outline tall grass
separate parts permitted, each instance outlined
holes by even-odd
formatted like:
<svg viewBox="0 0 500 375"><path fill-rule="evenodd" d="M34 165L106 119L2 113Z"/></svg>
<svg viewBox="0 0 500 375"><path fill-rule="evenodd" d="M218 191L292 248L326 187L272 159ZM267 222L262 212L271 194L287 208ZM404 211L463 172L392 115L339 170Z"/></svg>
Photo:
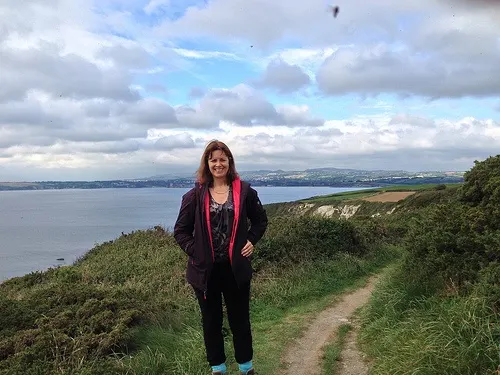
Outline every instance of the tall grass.
<svg viewBox="0 0 500 375"><path fill-rule="evenodd" d="M382 250L362 259L345 253L325 262L310 261L295 267L272 267L258 273L255 277L252 290L251 311L254 341L255 362L261 375L275 374L279 368L281 355L289 342L298 336L311 317L332 302L332 295L337 295L349 288L355 287L371 273L377 270L395 256L394 250ZM197 311L190 316L186 316L184 328L175 333L171 327L143 326L136 331L135 339L138 346L135 356L122 362L123 367L135 374L206 374L207 368L201 332L200 316ZM225 318L225 345L229 368L236 371L237 366L233 358L231 335Z"/></svg>
<svg viewBox="0 0 500 375"><path fill-rule="evenodd" d="M410 219L406 229L393 228L404 233L404 240L399 242L405 247L401 263L395 268L383 286L375 292L371 301L364 314L362 330L363 344L374 360L373 374L429 375L438 374L477 375L500 374L500 241L500 168L500 154L483 162L475 162L475 167L465 174L464 183L459 188L447 189L419 195L405 201L403 211L392 220ZM420 208L416 214L414 208Z"/></svg>
<svg viewBox="0 0 500 375"><path fill-rule="evenodd" d="M460 296L456 295L442 296L429 293L419 285L406 278L399 267L395 267L385 282L374 292L371 302L361 315L362 326L361 337L366 351L374 358L373 374L422 375L454 374L459 375L494 375L500 365L500 318L485 299L477 296Z"/></svg>

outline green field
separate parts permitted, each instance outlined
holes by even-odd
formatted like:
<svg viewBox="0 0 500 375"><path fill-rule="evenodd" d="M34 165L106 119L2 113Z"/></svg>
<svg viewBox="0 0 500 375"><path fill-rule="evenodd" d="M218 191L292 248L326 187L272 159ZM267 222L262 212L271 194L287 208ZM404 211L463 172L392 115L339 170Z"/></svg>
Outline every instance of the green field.
<svg viewBox="0 0 500 375"><path fill-rule="evenodd" d="M363 190L353 191L321 196L317 196L302 200L299 202L308 203L323 203L336 202L346 200L354 200L376 195L380 193L387 192L421 191L434 190L439 186L443 185L447 188L457 187L461 183L449 183L451 184L426 184L404 185L397 185Z"/></svg>

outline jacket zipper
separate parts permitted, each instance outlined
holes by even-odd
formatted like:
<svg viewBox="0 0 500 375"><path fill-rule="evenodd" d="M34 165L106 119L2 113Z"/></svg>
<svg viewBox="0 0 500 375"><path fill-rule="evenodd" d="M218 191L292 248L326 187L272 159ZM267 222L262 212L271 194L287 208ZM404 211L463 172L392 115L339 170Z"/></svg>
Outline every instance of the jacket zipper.
<svg viewBox="0 0 500 375"><path fill-rule="evenodd" d="M230 263L232 264L233 251L234 247L235 238L240 216L241 204L241 180L235 180L232 184L233 197L234 207L235 212L234 219L230 241L229 248L229 253Z"/></svg>
<svg viewBox="0 0 500 375"><path fill-rule="evenodd" d="M201 189L202 193L201 195L202 197L201 201L202 213L202 217L204 217L206 222L206 224L204 227L205 233L209 239L212 257L212 262L214 262L214 258L215 258L212 240L210 224L210 218L208 213L207 215L207 207L208 189ZM207 292L207 285L206 285L208 281L208 270L205 272L207 273L205 282L204 283L204 291L203 295L205 301L207 298L206 294Z"/></svg>
<svg viewBox="0 0 500 375"><path fill-rule="evenodd" d="M208 189L205 189L205 191L203 199L203 206L202 204L204 216L206 223L206 230L208 235L212 257L212 260L214 263L215 259L214 250L212 241L211 228L210 220L209 205L209 194Z"/></svg>
<svg viewBox="0 0 500 375"><path fill-rule="evenodd" d="M233 183L233 192L237 189L237 199L234 199L235 205L235 219L233 223L233 228L231 236L229 252L230 260L231 265L232 263L232 251L234 247L234 242L235 242L237 226L239 221L241 206L242 188L241 190L241 180L234 180ZM212 240L211 232L210 217L207 208L209 200L209 195L208 189L201 189L205 191L203 195L202 213L202 217L205 216L206 225L205 229L207 232L210 244L212 255L212 260L214 263L215 259L214 250ZM207 287L205 285L204 296L204 300L206 300ZM235 190L236 183L240 184Z"/></svg>

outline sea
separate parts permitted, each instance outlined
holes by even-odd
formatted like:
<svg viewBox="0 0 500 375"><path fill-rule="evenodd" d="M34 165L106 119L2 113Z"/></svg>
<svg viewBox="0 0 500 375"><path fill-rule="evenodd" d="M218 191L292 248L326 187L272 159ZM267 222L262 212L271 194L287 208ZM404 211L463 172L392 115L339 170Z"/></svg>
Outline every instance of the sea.
<svg viewBox="0 0 500 375"><path fill-rule="evenodd" d="M135 230L146 229L159 225L167 229L172 229L178 213L182 196L189 188L124 188L120 189L76 189L25 191L0 191L0 283L10 278L63 265L70 265L97 244L115 239L123 233L129 233ZM263 204L293 201L310 197L356 190L361 188L303 187L255 187Z"/></svg>

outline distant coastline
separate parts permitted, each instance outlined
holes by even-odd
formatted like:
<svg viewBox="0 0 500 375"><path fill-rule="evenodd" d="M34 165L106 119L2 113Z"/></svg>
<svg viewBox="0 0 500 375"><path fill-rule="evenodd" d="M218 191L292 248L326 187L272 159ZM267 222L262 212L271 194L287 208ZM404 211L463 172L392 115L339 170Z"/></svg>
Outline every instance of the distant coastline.
<svg viewBox="0 0 500 375"><path fill-rule="evenodd" d="M241 178L256 186L281 187L306 187L365 188L379 187L395 185L434 184L459 183L463 181L464 172L454 171L435 171L411 172L400 170L366 170L331 168L319 168L314 169L285 171L281 170L269 170L247 171L240 173ZM193 186L195 180L193 175L180 175L168 174L143 178L90 181L64 181L0 182L0 191L21 190L93 189L112 188L188 188Z"/></svg>
<svg viewBox="0 0 500 375"><path fill-rule="evenodd" d="M28 182L0 182L0 191L43 190L80 189L98 189L121 188L188 188L193 186L194 180L181 179L177 180L120 180L98 181L50 181ZM367 188L397 185L434 184L457 183L463 182L463 177L453 176L446 176L444 177L420 177L394 178L388 178L372 179L368 181L357 181L326 179L268 179L264 180L248 179L244 179L254 186L283 187L325 187L348 188Z"/></svg>

